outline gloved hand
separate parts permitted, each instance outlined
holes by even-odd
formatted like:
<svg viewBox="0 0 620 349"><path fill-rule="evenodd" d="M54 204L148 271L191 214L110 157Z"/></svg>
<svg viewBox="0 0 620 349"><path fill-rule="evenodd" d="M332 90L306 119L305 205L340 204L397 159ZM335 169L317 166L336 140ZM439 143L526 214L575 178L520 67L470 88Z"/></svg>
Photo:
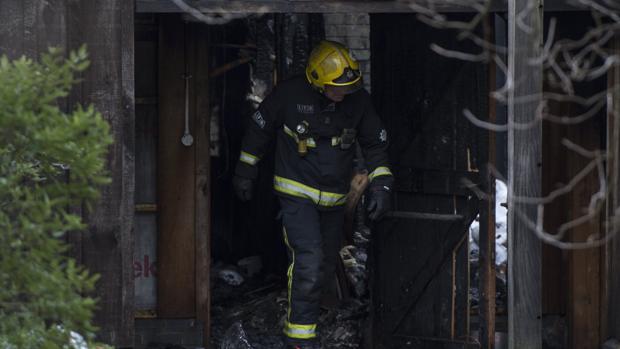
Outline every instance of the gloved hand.
<svg viewBox="0 0 620 349"><path fill-rule="evenodd" d="M391 195L389 187L379 187L375 188L370 188L370 198L369 203L367 207L368 216L370 220L375 221L380 220L391 208Z"/></svg>
<svg viewBox="0 0 620 349"><path fill-rule="evenodd" d="M250 179L241 176L235 175L232 181L233 186L236 196L243 202L251 200L253 195L254 181Z"/></svg>

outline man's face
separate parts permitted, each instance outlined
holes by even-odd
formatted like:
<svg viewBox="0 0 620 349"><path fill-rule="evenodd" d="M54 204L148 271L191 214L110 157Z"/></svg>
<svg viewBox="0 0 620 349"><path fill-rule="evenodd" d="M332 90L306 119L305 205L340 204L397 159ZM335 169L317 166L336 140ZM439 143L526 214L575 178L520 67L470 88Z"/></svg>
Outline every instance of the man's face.
<svg viewBox="0 0 620 349"><path fill-rule="evenodd" d="M334 102L340 102L345 98L346 94L350 92L350 87L346 86L339 86L325 85L324 89L324 93L327 98Z"/></svg>

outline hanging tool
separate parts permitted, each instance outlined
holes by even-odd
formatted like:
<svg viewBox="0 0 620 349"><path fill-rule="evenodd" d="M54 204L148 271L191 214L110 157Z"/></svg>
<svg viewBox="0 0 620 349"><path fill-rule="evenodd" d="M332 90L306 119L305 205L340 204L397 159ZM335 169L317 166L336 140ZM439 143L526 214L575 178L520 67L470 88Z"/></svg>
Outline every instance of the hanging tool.
<svg viewBox="0 0 620 349"><path fill-rule="evenodd" d="M185 111L184 109L185 117L185 128L184 133L181 139L182 144L187 147L191 146L193 143L193 137L190 132L189 125L189 81L192 77L189 72L188 61L189 54L188 50L187 43L189 39L188 35L187 22L184 22L184 39L183 44L184 48L184 59L185 63L184 70L185 72L182 77L185 81Z"/></svg>
<svg viewBox="0 0 620 349"><path fill-rule="evenodd" d="M189 80L192 76L186 74L182 77L185 79L185 130L183 135L181 139L182 144L187 147L191 146L193 143L193 137L190 133L189 126Z"/></svg>
<svg viewBox="0 0 620 349"><path fill-rule="evenodd" d="M309 123L305 120L296 126L296 131L298 135L298 152L301 157L306 156L308 152L307 147L307 140L309 137Z"/></svg>

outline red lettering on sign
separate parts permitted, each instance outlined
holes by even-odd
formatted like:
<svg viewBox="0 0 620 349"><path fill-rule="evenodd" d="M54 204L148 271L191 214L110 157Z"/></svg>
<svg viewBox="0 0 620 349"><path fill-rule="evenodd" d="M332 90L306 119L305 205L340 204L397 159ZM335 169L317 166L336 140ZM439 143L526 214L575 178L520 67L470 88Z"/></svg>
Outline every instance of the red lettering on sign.
<svg viewBox="0 0 620 349"><path fill-rule="evenodd" d="M134 278L138 278L142 276L142 266L140 262L135 260L133 264Z"/></svg>
<svg viewBox="0 0 620 349"><path fill-rule="evenodd" d="M144 255L142 261L134 261L133 266L134 278L138 278L142 277L146 278L153 277L157 277L157 272L156 263L150 261L150 255Z"/></svg>

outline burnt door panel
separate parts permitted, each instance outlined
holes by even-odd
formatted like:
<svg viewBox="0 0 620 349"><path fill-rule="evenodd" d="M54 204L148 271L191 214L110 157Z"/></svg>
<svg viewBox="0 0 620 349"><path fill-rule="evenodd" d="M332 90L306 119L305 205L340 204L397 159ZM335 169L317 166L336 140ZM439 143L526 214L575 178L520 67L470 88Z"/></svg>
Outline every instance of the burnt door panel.
<svg viewBox="0 0 620 349"><path fill-rule="evenodd" d="M471 124L462 116L465 108L478 115L485 115L487 108L486 66L440 57L429 49L432 42L449 49L469 51L466 43L456 41L454 33L432 29L417 21L414 15L371 15L372 83L373 100L391 136L390 158L396 178L394 201L395 210L375 228L373 255L373 337L376 348L468 348L476 345L469 343L469 299L468 228L478 212L479 201L469 187L479 182L478 170L484 132Z"/></svg>

